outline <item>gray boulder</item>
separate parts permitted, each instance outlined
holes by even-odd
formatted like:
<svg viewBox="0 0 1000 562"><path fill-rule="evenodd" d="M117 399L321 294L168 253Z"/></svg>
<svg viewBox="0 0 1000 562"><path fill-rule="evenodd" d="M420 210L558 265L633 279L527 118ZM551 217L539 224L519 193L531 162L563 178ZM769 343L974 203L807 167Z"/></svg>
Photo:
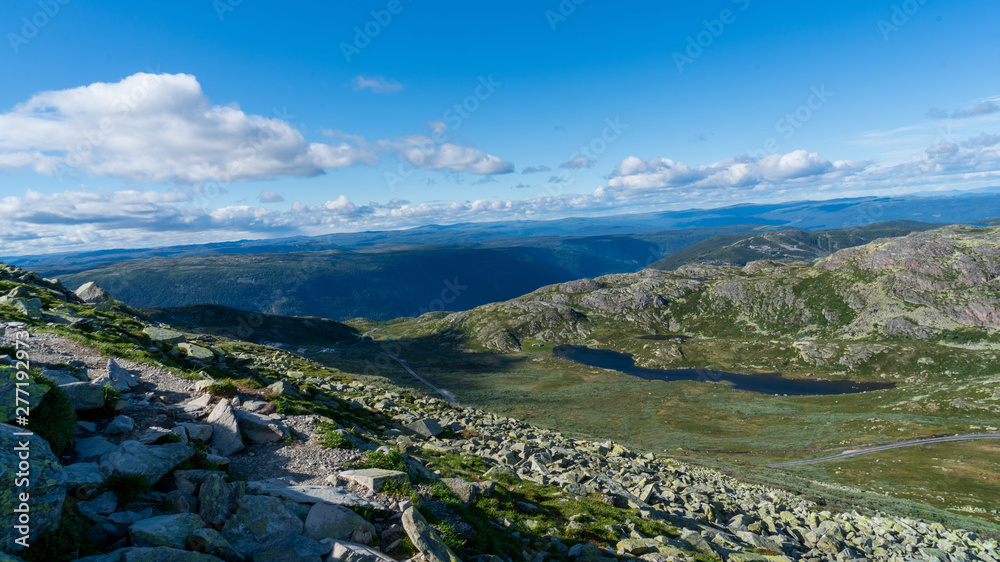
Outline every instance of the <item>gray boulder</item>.
<svg viewBox="0 0 1000 562"><path fill-rule="evenodd" d="M105 429L105 434L116 435L132 432L134 428L134 419L124 415L119 415L111 421Z"/></svg>
<svg viewBox="0 0 1000 562"><path fill-rule="evenodd" d="M67 488L73 488L87 484L101 484L106 478L105 474L101 471L99 463L89 462L83 462L65 466L64 469Z"/></svg>
<svg viewBox="0 0 1000 562"><path fill-rule="evenodd" d="M256 550L253 554L253 562L322 562L324 556L331 551L331 547L315 540L295 533L289 533Z"/></svg>
<svg viewBox="0 0 1000 562"><path fill-rule="evenodd" d="M66 393L75 410L84 411L98 409L105 405L104 392L103 386L86 382L77 382L61 386L62 390Z"/></svg>
<svg viewBox="0 0 1000 562"><path fill-rule="evenodd" d="M342 506L324 503L316 503L309 511L305 521L304 534L309 537L318 540L329 538L340 540L349 539L357 531L364 533L374 533L374 527L367 521L353 511Z"/></svg>
<svg viewBox="0 0 1000 562"><path fill-rule="evenodd" d="M216 472L208 476L200 487L198 495L199 514L208 523L219 525L224 524L231 514L236 510L238 501L246 492L246 482L227 483L223 474Z"/></svg>
<svg viewBox="0 0 1000 562"><path fill-rule="evenodd" d="M17 369L4 365L0 365L0 404L0 422L9 422L15 420L18 416L17 407L26 405L31 411L39 404L48 390L48 386L40 384L33 379L22 381L17 380ZM22 392L17 393L17 383L27 383L27 386L21 387ZM17 404L17 398L27 400L27 404Z"/></svg>
<svg viewBox="0 0 1000 562"><path fill-rule="evenodd" d="M119 390L128 391L140 385L131 374L130 372L122 368L113 358L108 360L106 371L113 387Z"/></svg>
<svg viewBox="0 0 1000 562"><path fill-rule="evenodd" d="M89 304L106 304L110 299L110 294L101 288L94 282L87 282L76 289L75 293L80 299Z"/></svg>
<svg viewBox="0 0 1000 562"><path fill-rule="evenodd" d="M370 547L355 543L330 539L324 539L321 542L332 547L332 552L329 560L339 562L395 562L395 560L387 555Z"/></svg>
<svg viewBox="0 0 1000 562"><path fill-rule="evenodd" d="M187 539L195 530L204 526L204 522L198 514L186 513L181 514L165 515L142 520L131 525L129 529L129 536L131 543L135 546L144 546L151 547L164 546L174 548L183 549Z"/></svg>
<svg viewBox="0 0 1000 562"><path fill-rule="evenodd" d="M180 332L173 330L155 327L145 327L143 331L154 343L171 344L178 344L185 341L185 336Z"/></svg>
<svg viewBox="0 0 1000 562"><path fill-rule="evenodd" d="M74 444L75 450L80 460L98 457L116 449L118 446L114 444L102 437L98 437L83 438L77 439Z"/></svg>
<svg viewBox="0 0 1000 562"><path fill-rule="evenodd" d="M113 492L109 491L102 494L96 498L88 501L78 502L77 507L78 511L85 516L96 522L101 522L106 520L104 516L114 512L118 505L118 496Z"/></svg>
<svg viewBox="0 0 1000 562"><path fill-rule="evenodd" d="M429 525L424 517L411 506L403 514L401 519L405 531L413 544L429 562L462 562L440 537L436 531Z"/></svg>
<svg viewBox="0 0 1000 562"><path fill-rule="evenodd" d="M218 562L220 558L206 554L167 547L129 547L117 550L109 554L97 555L78 559L78 562Z"/></svg>
<svg viewBox="0 0 1000 562"><path fill-rule="evenodd" d="M273 442L280 440L287 434L287 430L282 425L268 417L258 414L242 411L235 411L235 415L240 429L247 437L251 441L259 444Z"/></svg>
<svg viewBox="0 0 1000 562"><path fill-rule="evenodd" d="M213 426L207 424L184 422L186 423L178 423L177 426L185 429L190 439L206 442L212 438L213 432Z"/></svg>
<svg viewBox="0 0 1000 562"><path fill-rule="evenodd" d="M151 483L156 483L180 463L190 458L195 452L193 448L182 444L174 443L158 446L145 445L136 441L125 441L117 449L102 456L100 462L100 467L103 473L108 476L130 474L140 474L146 476Z"/></svg>
<svg viewBox="0 0 1000 562"><path fill-rule="evenodd" d="M248 496L241 497L238 501L236 513L226 522L222 530L222 536L238 551L245 556L252 556L257 549L290 533L302 533L303 521L288 509L280 499L268 496Z"/></svg>
<svg viewBox="0 0 1000 562"><path fill-rule="evenodd" d="M242 562L245 560L244 556L234 549L230 543L216 530L209 528L202 528L194 531L190 537L188 537L186 545L189 550L208 554L219 558L226 562Z"/></svg>
<svg viewBox="0 0 1000 562"><path fill-rule="evenodd" d="M215 406L206 421L213 427L212 445L222 456L228 456L245 449L240 433L239 426L232 407L228 399L223 399Z"/></svg>
<svg viewBox="0 0 1000 562"><path fill-rule="evenodd" d="M418 420L406 425L407 429L426 438L430 438L438 435L444 431L444 430L436 420L428 418L424 419Z"/></svg>
<svg viewBox="0 0 1000 562"><path fill-rule="evenodd" d="M22 430L14 426L0 423L0 506L4 506L6 523L0 530L0 551L14 553L25 548L29 542L56 528L60 519L65 492L65 477L63 468L45 440L36 434L26 436L18 435ZM20 461L19 454L26 449L30 455L30 475L26 484L17 476ZM30 508L30 523L25 527L20 527L19 518L23 508ZM30 504L24 507L18 498L21 493L30 494Z"/></svg>

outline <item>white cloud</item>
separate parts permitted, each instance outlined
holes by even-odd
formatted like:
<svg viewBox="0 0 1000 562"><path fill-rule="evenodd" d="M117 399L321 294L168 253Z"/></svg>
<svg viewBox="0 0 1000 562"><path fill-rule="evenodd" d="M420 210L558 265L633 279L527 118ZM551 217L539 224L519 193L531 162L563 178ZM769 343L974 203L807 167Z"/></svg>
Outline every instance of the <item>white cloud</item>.
<svg viewBox="0 0 1000 562"><path fill-rule="evenodd" d="M530 199L473 200L415 204L397 198L387 203L356 204L343 194L319 204L294 202L288 211L242 204L211 209L210 193L192 188L165 191L68 191L47 196L30 190L22 197L0 198L0 253L10 255L116 247L138 247L203 242L207 230L214 241L409 227L428 224L555 218L570 216L721 206L734 204L900 194L941 188L970 188L996 184L1000 176L1000 143L992 137L979 135L964 142L944 142L928 147L920 158L897 165L879 166L867 162L833 161L802 149L757 160L742 156L696 167L666 158L642 159L634 156L624 159L608 182L589 193L548 194ZM432 152L432 158L443 158L442 153Z"/></svg>
<svg viewBox="0 0 1000 562"><path fill-rule="evenodd" d="M583 156L577 156L564 163L560 164L560 168L569 169L578 169L589 168L595 162Z"/></svg>
<svg viewBox="0 0 1000 562"><path fill-rule="evenodd" d="M156 74L138 73L115 83L100 83L64 90L42 92L0 116L0 170L28 169L54 176L72 168L90 175L137 181L192 183L207 181L237 181L285 176L311 176L323 173L323 169L377 163L378 158L370 146L356 145L343 141L336 144L308 143L294 127L280 119L247 114L234 105L212 105L194 76L183 74Z"/></svg>
<svg viewBox="0 0 1000 562"><path fill-rule="evenodd" d="M352 80L353 89L356 91L367 89L375 93L388 94L395 93L403 90L405 86L394 80L388 80L382 77L376 77L366 78L365 76L359 75Z"/></svg>
<svg viewBox="0 0 1000 562"><path fill-rule="evenodd" d="M524 174L530 174L546 172L551 171L550 167L543 165L537 166L530 166L523 169L521 173Z"/></svg>
<svg viewBox="0 0 1000 562"><path fill-rule="evenodd" d="M459 172L482 175L501 174L514 172L513 164L496 156L490 155L470 146L463 146L447 142L440 142L441 136L436 134L434 139L428 136L418 135L404 137L396 141L382 144L394 150L397 157L415 167L420 169Z"/></svg>
<svg viewBox="0 0 1000 562"><path fill-rule="evenodd" d="M277 193L269 191L263 191L258 195L258 200L262 203L277 203L285 201L284 197Z"/></svg>
<svg viewBox="0 0 1000 562"><path fill-rule="evenodd" d="M951 117L956 118L962 118L975 117L1000 112L1000 106L990 100L984 100L966 109L954 111Z"/></svg>

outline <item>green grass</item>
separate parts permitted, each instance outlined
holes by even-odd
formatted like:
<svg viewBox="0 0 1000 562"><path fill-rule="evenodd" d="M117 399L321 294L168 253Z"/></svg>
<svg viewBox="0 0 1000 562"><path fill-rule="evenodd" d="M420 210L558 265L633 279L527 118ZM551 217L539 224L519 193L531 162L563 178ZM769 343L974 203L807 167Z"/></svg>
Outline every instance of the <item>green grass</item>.
<svg viewBox="0 0 1000 562"><path fill-rule="evenodd" d="M385 453L377 451L366 451L361 459L355 463L355 468L365 469L374 468L406 472L406 467L401 454L397 451L391 450Z"/></svg>

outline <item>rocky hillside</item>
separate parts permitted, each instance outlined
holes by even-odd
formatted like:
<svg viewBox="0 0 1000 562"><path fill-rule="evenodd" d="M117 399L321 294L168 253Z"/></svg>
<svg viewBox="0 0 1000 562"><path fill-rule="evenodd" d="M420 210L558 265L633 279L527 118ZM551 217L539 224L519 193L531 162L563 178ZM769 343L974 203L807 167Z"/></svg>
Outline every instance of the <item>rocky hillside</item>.
<svg viewBox="0 0 1000 562"><path fill-rule="evenodd" d="M0 270L0 336L3 406L0 410L0 506L8 522L26 517L30 523L2 527L0 560L322 561L587 560L759 561L815 560L1000 560L997 542L935 524L881 514L826 510L808 499L776 489L743 483L721 473L612 443L587 441L388 385L384 380L356 376L318 365L297 354L214 335L188 333L143 321L93 285L71 294L58 283L9 266ZM654 322L675 300L711 282L690 278L665 281L661 273L644 273L622 287L605 280L575 283L548 292L568 296L559 306L519 304L540 318L570 322L585 332L593 321L574 307L625 315L631 323ZM23 382L29 383L30 419L12 407ZM31 454L27 461L16 452L26 441ZM669 282L677 294L659 289ZM25 421L33 436L23 437Z"/></svg>
<svg viewBox="0 0 1000 562"><path fill-rule="evenodd" d="M523 339L585 344L595 333L624 331L651 334L681 332L694 335L752 337L781 336L804 339L827 338L849 339L872 338L947 338L971 342L989 339L1000 323L1000 235L996 227L951 226L842 250L816 262L755 261L741 267L688 264L674 271L645 270L632 274L612 275L547 286L516 299L442 317L426 316L421 320L432 330L465 332L486 349L503 352L519 351Z"/></svg>

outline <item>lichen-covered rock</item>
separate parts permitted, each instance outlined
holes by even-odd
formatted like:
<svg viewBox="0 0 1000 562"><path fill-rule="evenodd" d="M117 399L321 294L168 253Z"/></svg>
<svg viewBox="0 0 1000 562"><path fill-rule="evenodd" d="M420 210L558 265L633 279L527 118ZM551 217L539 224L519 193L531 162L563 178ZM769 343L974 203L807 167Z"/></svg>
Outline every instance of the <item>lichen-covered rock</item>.
<svg viewBox="0 0 1000 562"><path fill-rule="evenodd" d="M18 552L41 536L57 527L61 514L65 492L65 477L62 466L51 450L47 442L38 435L17 435L26 431L7 424L0 423L0 517L6 522L0 529L0 550L7 552ZM22 513L28 518L28 522L21 527ZM22 500L21 494L28 494L26 501Z"/></svg>
<svg viewBox="0 0 1000 562"><path fill-rule="evenodd" d="M186 338L182 333L177 331L163 328L153 327L152 326L144 328L143 332L155 343L170 344L174 345L185 342Z"/></svg>
<svg viewBox="0 0 1000 562"><path fill-rule="evenodd" d="M216 472L207 476L200 488L198 494L199 515L208 523L219 525L224 524L228 518L237 508L239 499L246 494L246 482L226 482L223 473Z"/></svg>
<svg viewBox="0 0 1000 562"><path fill-rule="evenodd" d="M129 537L131 542L134 546L157 547L162 546L183 549L187 539L195 530L204 526L204 522L199 515L191 513L181 513L183 514L164 515L138 521L129 527Z"/></svg>
<svg viewBox="0 0 1000 562"><path fill-rule="evenodd" d="M71 402L75 410L84 411L99 409L105 405L104 391L103 386L89 382L77 382L67 384L60 387L64 391Z"/></svg>
<svg viewBox="0 0 1000 562"><path fill-rule="evenodd" d="M214 359L214 354L210 350L195 344L187 343L180 343L176 346L183 351L186 357L200 361L209 361Z"/></svg>
<svg viewBox="0 0 1000 562"><path fill-rule="evenodd" d="M211 555L219 558L226 562L242 562L245 560L244 556L234 549L230 543L217 530L210 528L202 528L194 531L187 541L186 546L190 550Z"/></svg>
<svg viewBox="0 0 1000 562"><path fill-rule="evenodd" d="M19 380L17 375L18 370L10 366L0 365L0 416L0 423L11 422L19 416L18 408L26 407L29 413L38 406L49 389L47 385L42 384L29 377L24 380ZM18 383L26 384L20 387L20 392L18 392ZM23 402L17 403L19 397Z"/></svg>

